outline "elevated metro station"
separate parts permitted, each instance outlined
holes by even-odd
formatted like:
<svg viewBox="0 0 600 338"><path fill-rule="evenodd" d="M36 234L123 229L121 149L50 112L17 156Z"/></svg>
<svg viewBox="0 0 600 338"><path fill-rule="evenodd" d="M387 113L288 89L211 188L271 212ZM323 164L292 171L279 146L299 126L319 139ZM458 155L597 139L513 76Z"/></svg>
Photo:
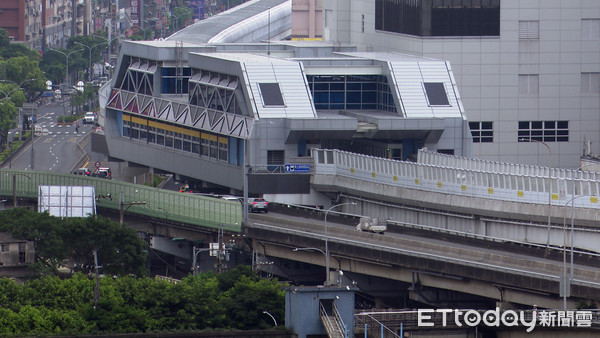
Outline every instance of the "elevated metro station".
<svg viewBox="0 0 600 338"><path fill-rule="evenodd" d="M289 168L301 168L310 171L311 149L329 148L398 160L415 160L418 149L423 147L445 153L463 156L470 156L472 140L451 65L446 61L395 53L358 52L356 47L317 41L272 41L274 36L284 37L289 28L287 21L292 12L288 1L252 1L239 8L197 23L161 41L124 41L117 68L111 82L103 88L102 117L104 136L97 138L111 159L121 160L132 166L147 168L151 172L173 173L182 181L194 182L198 191L216 189L239 195L247 182L250 195L268 194L291 203L325 205L328 199L311 191L308 175L289 175ZM244 176L244 165L248 165L248 176ZM215 23L229 26L215 29Z"/></svg>

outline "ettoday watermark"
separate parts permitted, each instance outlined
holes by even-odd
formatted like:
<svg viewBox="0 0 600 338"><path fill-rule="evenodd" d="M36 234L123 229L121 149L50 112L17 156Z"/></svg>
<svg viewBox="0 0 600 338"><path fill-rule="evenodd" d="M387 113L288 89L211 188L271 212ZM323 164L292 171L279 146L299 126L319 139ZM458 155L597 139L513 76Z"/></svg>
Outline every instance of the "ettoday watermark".
<svg viewBox="0 0 600 338"><path fill-rule="evenodd" d="M526 327L526 332L530 332L534 330L536 326L543 327L591 327L592 321L592 311L566 310L536 310L532 311L518 310L501 310L498 306L494 309L485 311L448 309L418 309L418 326L423 327L432 327L436 325L436 321L434 317L441 317L441 324L443 328L449 325L455 325L459 327L466 326L472 327L480 325L491 327L498 327L502 326L511 327L521 326Z"/></svg>

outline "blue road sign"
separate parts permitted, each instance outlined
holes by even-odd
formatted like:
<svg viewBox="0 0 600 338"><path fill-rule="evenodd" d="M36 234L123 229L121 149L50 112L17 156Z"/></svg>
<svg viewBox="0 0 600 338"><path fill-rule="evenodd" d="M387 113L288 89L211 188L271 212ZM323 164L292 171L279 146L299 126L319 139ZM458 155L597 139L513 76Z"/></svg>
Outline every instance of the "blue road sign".
<svg viewBox="0 0 600 338"><path fill-rule="evenodd" d="M290 173L309 173L310 171L310 164L287 164L283 167L285 168L285 172Z"/></svg>

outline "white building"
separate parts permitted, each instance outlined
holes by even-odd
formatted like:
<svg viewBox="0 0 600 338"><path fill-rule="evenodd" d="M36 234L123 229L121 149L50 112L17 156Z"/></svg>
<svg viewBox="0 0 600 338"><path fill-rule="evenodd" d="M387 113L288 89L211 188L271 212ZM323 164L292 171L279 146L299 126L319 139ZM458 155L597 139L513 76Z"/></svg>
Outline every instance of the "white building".
<svg viewBox="0 0 600 338"><path fill-rule="evenodd" d="M449 61L453 69L473 135L473 156L484 159L559 167L577 168L580 164L579 158L585 151L600 154L600 1L594 0L327 0L323 2L324 20L323 38L327 41L353 44L363 51L410 53ZM529 142L530 139L546 143Z"/></svg>

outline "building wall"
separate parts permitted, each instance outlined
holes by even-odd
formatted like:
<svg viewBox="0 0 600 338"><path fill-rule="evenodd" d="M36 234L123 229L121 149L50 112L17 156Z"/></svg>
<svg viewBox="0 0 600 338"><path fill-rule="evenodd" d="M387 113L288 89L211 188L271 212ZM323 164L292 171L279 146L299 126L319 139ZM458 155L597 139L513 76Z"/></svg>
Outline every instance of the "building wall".
<svg viewBox="0 0 600 338"><path fill-rule="evenodd" d="M469 121L493 121L493 143L473 143L473 156L485 159L572 168L579 166L579 158L585 141L592 141L592 153L600 153L600 96L598 92L581 95L582 73L600 73L600 33L595 25L590 36L581 19L600 19L600 2L580 0L571 1L549 0L542 1L524 0L501 0L500 25L500 36L472 37L420 37L388 32L375 31L375 0L353 0L344 7L345 0L330 0L324 2L325 21L324 36L330 41L338 41L357 45L360 50L403 52L447 60L451 63ZM552 154L541 144L518 142L518 121L554 121L569 120L569 142L547 142ZM538 93L528 94L519 93L519 75L537 75L539 79ZM539 39L519 39L519 24L526 21L539 21ZM341 8L349 8L349 13Z"/></svg>
<svg viewBox="0 0 600 338"><path fill-rule="evenodd" d="M322 0L292 0L292 38L300 39L307 38L309 39L322 38Z"/></svg>
<svg viewBox="0 0 600 338"><path fill-rule="evenodd" d="M6 29L10 38L16 41L25 41L25 2L17 0L5 0L0 3L0 27Z"/></svg>

